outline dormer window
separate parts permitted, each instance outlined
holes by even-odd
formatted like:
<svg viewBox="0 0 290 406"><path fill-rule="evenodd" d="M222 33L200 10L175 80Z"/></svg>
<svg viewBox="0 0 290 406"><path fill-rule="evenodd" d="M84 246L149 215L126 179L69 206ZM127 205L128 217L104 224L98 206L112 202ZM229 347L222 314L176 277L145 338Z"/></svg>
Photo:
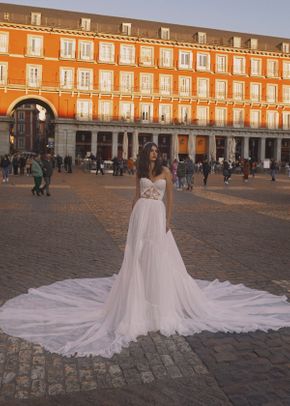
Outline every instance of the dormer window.
<svg viewBox="0 0 290 406"><path fill-rule="evenodd" d="M41 13L36 13L32 12L31 15L31 24L34 25L41 25Z"/></svg>
<svg viewBox="0 0 290 406"><path fill-rule="evenodd" d="M290 48L289 43L287 43L283 42L281 45L281 49L283 53L288 53L290 52Z"/></svg>
<svg viewBox="0 0 290 406"><path fill-rule="evenodd" d="M86 31L90 31L91 29L91 19L89 18L81 18L80 26L82 30Z"/></svg>
<svg viewBox="0 0 290 406"><path fill-rule="evenodd" d="M206 33L202 32L198 32L196 35L197 41L199 44L206 44L207 40L207 38Z"/></svg>
<svg viewBox="0 0 290 406"><path fill-rule="evenodd" d="M236 37L236 36L232 38L232 46L238 48L242 47L241 46L241 37Z"/></svg>
<svg viewBox="0 0 290 406"><path fill-rule="evenodd" d="M250 49L252 49L256 50L258 47L258 40L254 38L250 38L248 44Z"/></svg>
<svg viewBox="0 0 290 406"><path fill-rule="evenodd" d="M9 21L10 17L10 16L9 12L4 12L4 19L5 21Z"/></svg>
<svg viewBox="0 0 290 406"><path fill-rule="evenodd" d="M129 35L131 35L131 23L122 23L121 26L121 30L122 34Z"/></svg>
<svg viewBox="0 0 290 406"><path fill-rule="evenodd" d="M161 39L165 40L169 40L170 38L170 29L168 28L161 27L160 31L160 35Z"/></svg>

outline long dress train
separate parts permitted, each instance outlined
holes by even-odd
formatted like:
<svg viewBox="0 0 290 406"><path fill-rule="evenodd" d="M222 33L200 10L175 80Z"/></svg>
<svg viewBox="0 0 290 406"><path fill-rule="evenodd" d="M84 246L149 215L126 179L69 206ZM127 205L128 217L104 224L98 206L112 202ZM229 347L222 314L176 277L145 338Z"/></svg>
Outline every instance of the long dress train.
<svg viewBox="0 0 290 406"><path fill-rule="evenodd" d="M166 189L166 182L163 178L154 182L146 178L140 178L141 197L137 202L131 214L124 257L119 274L111 277L88 279L70 279L33 289L6 302L0 309L0 326L3 331L13 336L21 337L29 341L40 344L49 351L68 356L76 354L83 356L92 354L107 357L119 352L140 335L144 335L151 331L158 331L167 336L176 333L183 335L189 335L206 330L213 332L247 332L259 329L265 331L290 326L290 306L285 296L276 296L266 292L248 288L241 284L235 285L228 282L194 280L187 272L171 232L166 233L166 224L165 207L162 200Z"/></svg>

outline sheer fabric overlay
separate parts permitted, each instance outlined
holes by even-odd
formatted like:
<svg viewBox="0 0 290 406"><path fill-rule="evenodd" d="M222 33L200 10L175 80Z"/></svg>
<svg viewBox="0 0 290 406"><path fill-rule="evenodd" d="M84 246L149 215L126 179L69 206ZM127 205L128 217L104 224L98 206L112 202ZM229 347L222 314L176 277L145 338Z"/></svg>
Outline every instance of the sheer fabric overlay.
<svg viewBox="0 0 290 406"><path fill-rule="evenodd" d="M139 335L145 335L150 331L159 331L166 336L178 333L182 335L191 335L205 330L213 332L246 332L258 330L278 329L282 327L290 327L290 305L285 296L276 296L266 292L248 288L242 284L234 285L228 282L194 280L187 272L171 232L166 232L166 211L162 200L166 189L166 181L162 178L153 183L149 178L140 179L141 197L134 206L130 219L124 258L119 274L104 278L70 279L33 289L6 302L0 309L0 327L6 333L41 345L48 350L66 356L79 355L77 356L99 355L110 358L114 353L118 353L132 341L136 341Z"/></svg>

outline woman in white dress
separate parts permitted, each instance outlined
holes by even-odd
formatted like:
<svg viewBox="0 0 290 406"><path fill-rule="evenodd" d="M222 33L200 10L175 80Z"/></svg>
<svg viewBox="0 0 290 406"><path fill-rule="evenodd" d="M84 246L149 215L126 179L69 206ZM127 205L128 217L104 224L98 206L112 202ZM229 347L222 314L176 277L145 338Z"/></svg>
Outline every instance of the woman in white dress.
<svg viewBox="0 0 290 406"><path fill-rule="evenodd" d="M243 285L233 285L228 282L194 280L187 272L171 232L170 227L172 208L172 182L169 170L161 165L157 144L146 143L140 155L136 181L136 193L131 214L123 262L119 274L105 278L83 279L71 279L29 290L27 294L20 295L6 302L0 309L0 326L4 332L40 344L50 351L66 356L77 355L81 356L98 355L109 357L119 352L132 341L136 341L138 336L146 334L150 331L159 331L166 336L176 333L183 335L189 335L203 331L247 332L259 329L265 331L290 326L290 306L285 296L276 296L266 292L250 289ZM163 197L165 193L167 203L165 208Z"/></svg>

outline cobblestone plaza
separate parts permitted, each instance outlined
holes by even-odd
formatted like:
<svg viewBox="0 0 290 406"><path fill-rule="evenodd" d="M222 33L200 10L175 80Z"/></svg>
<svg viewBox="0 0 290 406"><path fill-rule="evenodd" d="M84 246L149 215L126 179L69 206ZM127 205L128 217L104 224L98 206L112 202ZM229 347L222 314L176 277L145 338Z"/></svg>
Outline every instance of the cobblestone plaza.
<svg viewBox="0 0 290 406"><path fill-rule="evenodd" d="M119 354L110 359L98 357L68 358L49 353L39 346L6 335L0 331L0 406L35 406L66 405L70 406L101 405L111 406L124 405L260 405L277 406L290 404L290 328L276 331L234 334L205 332L190 337L174 336L167 338L157 332L142 336ZM32 178L24 176L11 177L9 183L0 186L1 249L0 254L0 304L32 288L69 278L87 278L109 276L117 272L121 264L134 188L134 177L97 176L77 170L72 174L54 172L50 197L33 197L31 193ZM196 175L193 192L175 192L173 232L189 273L195 278L211 280L216 278L290 297L289 253L290 221L290 178L280 174L276 183L271 181L267 174L259 174L244 185L241 175L233 175L231 184L224 187L222 175L210 175L207 189L202 188L202 175Z"/></svg>

